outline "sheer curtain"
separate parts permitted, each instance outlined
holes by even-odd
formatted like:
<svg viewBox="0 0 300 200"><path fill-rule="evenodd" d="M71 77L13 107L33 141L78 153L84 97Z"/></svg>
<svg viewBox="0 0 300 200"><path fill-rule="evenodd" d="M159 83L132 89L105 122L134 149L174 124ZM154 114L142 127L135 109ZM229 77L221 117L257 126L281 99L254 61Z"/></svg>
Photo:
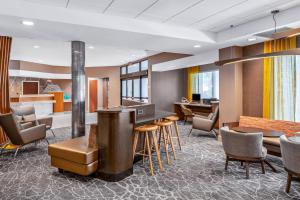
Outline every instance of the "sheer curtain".
<svg viewBox="0 0 300 200"><path fill-rule="evenodd" d="M274 58L274 118L279 120L296 121L300 121L300 56L280 56Z"/></svg>

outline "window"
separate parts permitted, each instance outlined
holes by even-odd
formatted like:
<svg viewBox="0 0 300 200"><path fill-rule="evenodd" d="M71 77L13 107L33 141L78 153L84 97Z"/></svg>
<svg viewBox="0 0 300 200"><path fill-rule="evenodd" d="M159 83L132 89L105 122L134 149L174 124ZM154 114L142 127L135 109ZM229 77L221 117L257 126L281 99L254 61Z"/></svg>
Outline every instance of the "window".
<svg viewBox="0 0 300 200"><path fill-rule="evenodd" d="M132 89L132 80L127 80L127 97L132 97L133 94Z"/></svg>
<svg viewBox="0 0 300 200"><path fill-rule="evenodd" d="M273 73L270 75L274 77L272 83L270 84L274 87L270 88L273 94L269 100L273 102L272 107L270 107L271 112L270 117L279 120L283 120L300 122L300 56L279 56L274 58L274 64L270 67L273 67Z"/></svg>
<svg viewBox="0 0 300 200"><path fill-rule="evenodd" d="M127 69L128 71L128 73L132 73L140 71L139 67L139 63L134 63L136 64L129 65Z"/></svg>
<svg viewBox="0 0 300 200"><path fill-rule="evenodd" d="M136 98L140 99L140 79L134 79L133 89L134 93L134 98Z"/></svg>
<svg viewBox="0 0 300 200"><path fill-rule="evenodd" d="M127 74L127 67L121 67L121 73L122 75Z"/></svg>
<svg viewBox="0 0 300 200"><path fill-rule="evenodd" d="M148 77L143 77L141 80L142 86L141 93L142 91L141 97L144 98L148 98Z"/></svg>
<svg viewBox="0 0 300 200"><path fill-rule="evenodd" d="M219 71L213 71L209 72L203 72L197 73L193 75L193 93L200 94L201 94L201 98L219 98Z"/></svg>
<svg viewBox="0 0 300 200"><path fill-rule="evenodd" d="M122 80L122 97L127 97L127 84L126 86L127 82L126 80Z"/></svg>
<svg viewBox="0 0 300 200"><path fill-rule="evenodd" d="M146 70L148 70L148 60L144 60L146 61L142 61L141 64L141 71Z"/></svg>

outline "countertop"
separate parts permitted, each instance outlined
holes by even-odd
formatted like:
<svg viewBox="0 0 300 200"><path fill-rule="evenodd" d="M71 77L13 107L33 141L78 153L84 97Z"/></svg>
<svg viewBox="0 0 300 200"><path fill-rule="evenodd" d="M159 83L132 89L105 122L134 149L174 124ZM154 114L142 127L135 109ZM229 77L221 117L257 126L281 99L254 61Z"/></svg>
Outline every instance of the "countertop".
<svg viewBox="0 0 300 200"><path fill-rule="evenodd" d="M154 115L145 117L146 118L143 118L136 120L136 124L141 124L150 122L156 120L161 119L167 117L176 115L176 113L170 112L169 111L155 110L155 111Z"/></svg>

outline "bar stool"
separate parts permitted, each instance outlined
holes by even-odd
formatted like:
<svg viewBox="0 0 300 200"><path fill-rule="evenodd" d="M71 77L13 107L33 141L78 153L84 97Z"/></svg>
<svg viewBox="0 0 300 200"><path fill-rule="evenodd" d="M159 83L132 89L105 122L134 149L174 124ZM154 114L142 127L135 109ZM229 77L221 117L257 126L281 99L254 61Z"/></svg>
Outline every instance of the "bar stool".
<svg viewBox="0 0 300 200"><path fill-rule="evenodd" d="M179 149L182 150L181 145L179 131L178 127L177 122L179 119L179 117L177 116L168 116L170 117L166 117L165 119L173 122L174 127L176 134L176 136L174 137L172 137L173 133L172 135L172 127L171 130L171 138L176 138L178 143Z"/></svg>
<svg viewBox="0 0 300 200"><path fill-rule="evenodd" d="M155 125L159 126L159 148L160 150L161 139L163 139L163 142L166 155L167 163L170 164L169 156L168 151L168 144L172 145L171 146L171 148L174 159L175 160L176 158L174 146L172 141L170 133L171 127L171 126L173 123L173 122L168 120L165 120L161 121L155 122Z"/></svg>
<svg viewBox="0 0 300 200"><path fill-rule="evenodd" d="M151 151L152 147L152 144L154 144L156 155L160 170L162 171L162 166L159 148L158 147L156 136L156 132L158 128L158 126L157 125L147 124L149 125L145 125L138 127L136 127L135 130L133 144L133 159L135 155L138 154L143 156L143 162L146 155L149 158L150 170L152 176L154 175ZM139 136L142 134L144 134L144 139L143 150L139 152L136 152L137 142L138 144ZM153 137L149 139L149 134L150 132L152 136ZM146 152L146 147L147 149L147 155Z"/></svg>

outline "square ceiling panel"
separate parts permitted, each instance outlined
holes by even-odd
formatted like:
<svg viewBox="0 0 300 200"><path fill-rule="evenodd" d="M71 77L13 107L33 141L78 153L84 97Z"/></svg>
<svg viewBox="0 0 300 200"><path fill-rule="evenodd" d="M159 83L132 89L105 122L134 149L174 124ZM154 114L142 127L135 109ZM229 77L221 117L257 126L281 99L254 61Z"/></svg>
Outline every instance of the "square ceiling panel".
<svg viewBox="0 0 300 200"><path fill-rule="evenodd" d="M36 3L42 5L49 6L62 7L66 7L67 3L68 0L23 0L26 2Z"/></svg>
<svg viewBox="0 0 300 200"><path fill-rule="evenodd" d="M71 9L83 10L84 11L89 11L101 13L109 6L112 1L113 0L69 0L68 8Z"/></svg>
<svg viewBox="0 0 300 200"><path fill-rule="evenodd" d="M189 26L201 21L209 18L234 6L247 2L247 0L221 0L223 1L217 0L206 0L199 4L198 4L182 13L167 21L167 23L172 23L184 25Z"/></svg>
<svg viewBox="0 0 300 200"><path fill-rule="evenodd" d="M168 19L180 14L181 13L198 4L204 1L205 0L185 0L181 1L167 0L160 0L154 5L139 16L139 19L144 19L152 21L161 21L163 22Z"/></svg>
<svg viewBox="0 0 300 200"><path fill-rule="evenodd" d="M145 11L149 9L153 6L159 1L157 0L114 0L110 7L106 10L105 14L109 14L119 16L130 17L132 18L136 17L141 14Z"/></svg>

